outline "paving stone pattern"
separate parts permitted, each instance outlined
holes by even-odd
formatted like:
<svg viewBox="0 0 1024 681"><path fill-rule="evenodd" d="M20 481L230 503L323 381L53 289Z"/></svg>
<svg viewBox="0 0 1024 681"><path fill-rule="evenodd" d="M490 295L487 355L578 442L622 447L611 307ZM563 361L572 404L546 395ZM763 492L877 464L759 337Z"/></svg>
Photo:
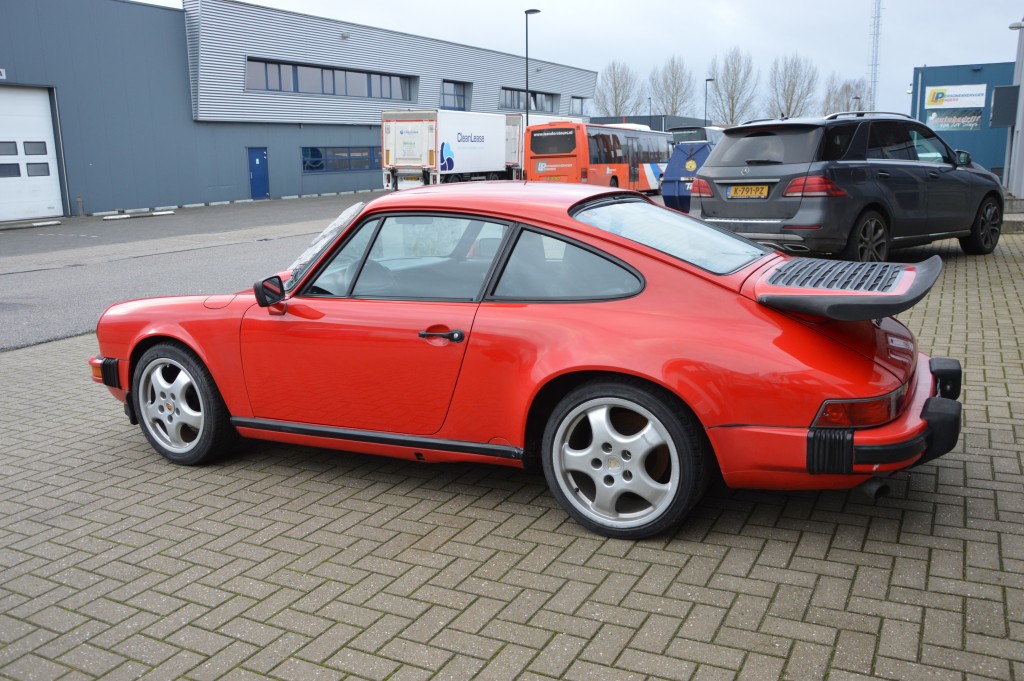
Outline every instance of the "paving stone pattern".
<svg viewBox="0 0 1024 681"><path fill-rule="evenodd" d="M260 443L216 465L188 469L167 463L153 452L105 390L90 381L85 361L96 348L92 335L0 354L0 677L12 679L469 679L862 679L1024 679L1024 477L1022 471L1024 364L1018 339L1024 332L1024 236L1007 235L992 257L965 257L952 241L899 254L915 260L940 252L947 267L927 301L903 316L928 351L961 358L965 367L965 426L959 445L943 459L896 478L893 494L871 505L854 492L775 493L714 488L675 534L641 542L607 540L580 529L556 506L539 473L466 465L429 465Z"/></svg>

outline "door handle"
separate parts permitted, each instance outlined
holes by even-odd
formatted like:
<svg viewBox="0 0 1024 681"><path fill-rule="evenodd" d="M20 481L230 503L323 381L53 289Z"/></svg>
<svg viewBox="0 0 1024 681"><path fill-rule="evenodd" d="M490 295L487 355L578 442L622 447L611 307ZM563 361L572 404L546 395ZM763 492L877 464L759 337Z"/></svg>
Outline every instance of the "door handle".
<svg viewBox="0 0 1024 681"><path fill-rule="evenodd" d="M417 335L421 338L443 338L456 343L463 342L465 335L463 331L458 329L455 329L447 332L437 332L419 331Z"/></svg>
<svg viewBox="0 0 1024 681"><path fill-rule="evenodd" d="M934 171L929 171L928 176L932 179L938 179L940 176L938 172Z"/></svg>
<svg viewBox="0 0 1024 681"><path fill-rule="evenodd" d="M890 177L890 173L889 173L885 171L878 171L876 176L882 179L887 179Z"/></svg>

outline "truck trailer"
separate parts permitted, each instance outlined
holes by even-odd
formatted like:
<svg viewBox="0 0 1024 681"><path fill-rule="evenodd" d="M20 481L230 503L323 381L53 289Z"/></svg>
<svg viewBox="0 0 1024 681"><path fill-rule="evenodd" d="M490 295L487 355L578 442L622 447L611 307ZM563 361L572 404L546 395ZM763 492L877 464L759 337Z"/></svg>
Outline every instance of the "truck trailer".
<svg viewBox="0 0 1024 681"><path fill-rule="evenodd" d="M480 180L517 179L521 177L522 117L517 114L494 114L438 109L424 110L391 110L382 112L382 155L383 184L385 189L401 189L432 184Z"/></svg>

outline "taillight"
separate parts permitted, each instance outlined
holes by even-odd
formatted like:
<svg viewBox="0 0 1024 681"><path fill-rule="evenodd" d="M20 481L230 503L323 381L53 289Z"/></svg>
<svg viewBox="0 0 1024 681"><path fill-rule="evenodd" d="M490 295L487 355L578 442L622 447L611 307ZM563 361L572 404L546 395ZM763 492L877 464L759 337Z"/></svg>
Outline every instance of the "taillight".
<svg viewBox="0 0 1024 681"><path fill-rule="evenodd" d="M814 422L813 427L832 428L861 428L879 426L894 420L900 413L905 405L909 384L904 384L900 389L882 397L857 400L828 400L824 402Z"/></svg>
<svg viewBox="0 0 1024 681"><path fill-rule="evenodd" d="M701 178L695 178L692 183L691 188L691 197L708 198L712 198L713 194L709 183L705 180Z"/></svg>
<svg viewBox="0 0 1024 681"><path fill-rule="evenodd" d="M846 192L829 179L821 175L800 177L791 181L782 195L788 197L837 197L846 196Z"/></svg>

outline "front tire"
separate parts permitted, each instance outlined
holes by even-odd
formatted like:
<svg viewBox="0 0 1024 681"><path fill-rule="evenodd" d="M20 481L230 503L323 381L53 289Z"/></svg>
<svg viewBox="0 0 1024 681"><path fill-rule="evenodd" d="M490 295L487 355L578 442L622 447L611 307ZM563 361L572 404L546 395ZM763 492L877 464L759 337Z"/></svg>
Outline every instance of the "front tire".
<svg viewBox="0 0 1024 681"><path fill-rule="evenodd" d="M849 235L847 245L841 255L842 259L860 262L884 262L888 259L890 252L890 241L888 225L882 215L874 211L866 211L856 221Z"/></svg>
<svg viewBox="0 0 1024 681"><path fill-rule="evenodd" d="M549 418L542 441L542 464L548 485L563 508L584 527L608 537L639 539L657 534L677 524L706 490L712 459L710 449L695 418L673 398L636 380L595 380L579 386L560 401Z"/></svg>
<svg viewBox="0 0 1024 681"><path fill-rule="evenodd" d="M961 249L966 253L972 255L985 255L993 252L1000 238L1002 222L1002 211L997 201L992 197L986 197L979 207L970 235L959 239Z"/></svg>
<svg viewBox="0 0 1024 681"><path fill-rule="evenodd" d="M174 344L161 343L147 350L140 359L133 374L132 395L136 414L144 435L156 451L172 462L183 465L196 465L207 461L229 449L238 435L230 423L227 409L209 372L193 353Z"/></svg>

